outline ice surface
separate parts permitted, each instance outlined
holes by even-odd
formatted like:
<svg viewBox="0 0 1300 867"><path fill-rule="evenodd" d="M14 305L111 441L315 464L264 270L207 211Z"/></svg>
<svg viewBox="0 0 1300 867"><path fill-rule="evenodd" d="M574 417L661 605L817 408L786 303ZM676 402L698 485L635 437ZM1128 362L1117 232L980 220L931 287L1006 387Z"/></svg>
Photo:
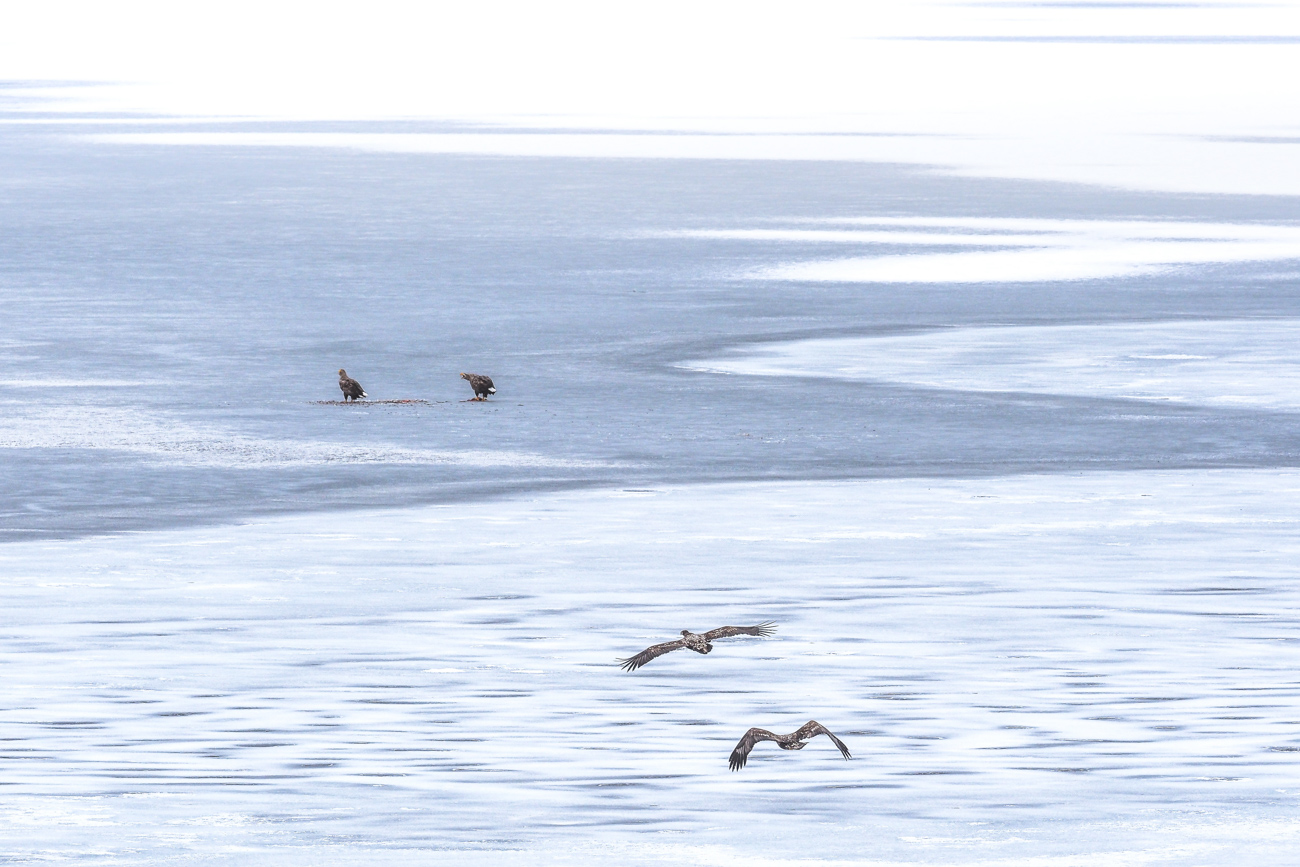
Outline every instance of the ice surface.
<svg viewBox="0 0 1300 867"><path fill-rule="evenodd" d="M817 2L789 11L734 3L623 6L594 13L586 3L534 4L508 1L480 8L394 3L359 16L339 10L237 3L219 20L197 8L160 16L148 1L75 7L28 3L0 36L0 79L10 82L0 106L15 108L0 124L62 123L66 131L107 119L169 135L217 134L193 144L362 148L387 151L569 156L853 160L927 165L941 171L1184 192L1295 195L1300 192L1300 162L1294 157L1300 89L1293 65L1300 24L1296 3L992 3L969 0ZM460 136L383 135L378 129L266 139L267 130L215 130L230 118L376 120L430 118L475 126ZM158 129L177 117L198 128ZM53 80L66 84L53 94L40 86Z"/></svg>
<svg viewBox="0 0 1300 867"><path fill-rule="evenodd" d="M6 538L54 537L243 519L251 514L429 503L584 485L642 487L661 482L992 474L1037 468L1272 466L1296 460L1293 422L1250 405L1147 404L1140 413L1090 398L961 392L829 378L727 377L681 369L683 360L717 358L742 347L795 339L911 333L951 328L1205 319L1293 320L1300 315L1292 261L1266 260L1190 266L1090 281L890 285L753 279L769 268L827 257L1008 251L995 242L1044 243L1111 230L1122 240L1150 223L1172 244L1233 250L1277 236L1295 211L1288 199L1166 196L949 177L866 163L452 157L313 149L156 148L72 142L46 132L0 127L0 287L7 315L0 367L25 386L0 390L0 533ZM340 366L358 378L376 401L412 399L428 403L332 406ZM500 394L487 404L467 404L466 369L493 374ZM732 232L812 232L817 240L755 240ZM824 233L858 233L880 240L823 242ZM1227 345L1190 353L1217 356Z"/></svg>
<svg viewBox="0 0 1300 867"><path fill-rule="evenodd" d="M782 229L698 230L681 234L688 237L784 242L871 245L954 246L982 246L990 249L982 252L928 253L917 251L900 254L790 262L762 269L746 276L777 280L854 282L941 283L1032 282L1095 279L1146 274L1174 267L1216 263L1300 259L1300 227L1292 225L1227 224L1176 222L999 219L865 218L837 221L872 226L868 229Z"/></svg>
<svg viewBox="0 0 1300 867"><path fill-rule="evenodd" d="M1296 565L1300 544L1300 475L1276 470L1016 476L985 480L776 483L595 491L447 507L293 517L235 527L0 546L3 665L4 857L151 863L197 858L202 863L549 863L613 853L626 862L1003 864L1291 863L1300 832L1294 813L1300 734ZM776 638L721 641L709 657L673 653L628 676L613 661L678 631L776 619ZM788 732L812 717L843 736L856 758L846 763L824 738L796 754L759 747L742 773L727 771L728 751L751 724Z"/></svg>
<svg viewBox="0 0 1300 867"><path fill-rule="evenodd" d="M961 328L908 336L813 340L763 345L736 356L685 363L688 368L731 374L838 378L848 380L871 380L968 391L1027 392L1114 398L1171 401L1291 411L1300 410L1300 363L1294 349L1300 341L1300 320L1281 319L1264 321L1234 320L1004 328Z"/></svg>
<svg viewBox="0 0 1300 867"><path fill-rule="evenodd" d="M15 379L6 379L5 384L11 388L31 388L35 389L56 388L133 388L145 386L152 384L145 381L103 379L99 380L53 379Z"/></svg>
<svg viewBox="0 0 1300 867"><path fill-rule="evenodd" d="M23 4L0 30L0 367L0 695L0 860L148 864L972 864L999 865L1292 864L1297 846L1296 473L1297 94L1295 5L946 3L661 8L510 5L344 10L251 4L159 16L151 4ZM708 658L676 653L628 676L613 661L679 631L773 618L775 639L723 641ZM857 757L846 763L823 738L797 754L760 747L743 773L726 771L727 753L748 725L788 731L813 717L844 737ZM461 369L493 373L502 394L489 404L465 404ZM357 374L376 402L332 407L338 366Z"/></svg>
<svg viewBox="0 0 1300 867"><path fill-rule="evenodd" d="M252 148L330 149L395 154L464 154L525 157L876 162L926 166L929 171L983 177L1023 178L1175 192L1266 195L1300 195L1294 138L1272 124L1239 126L1229 122L1199 121L1194 132L1181 127L1156 133L1108 134L1068 123L1054 130L1032 122L1018 128L982 122L976 135L967 127L968 116L934 130L925 119L907 116L882 130L878 124L844 133L823 131L844 121L841 115L812 120L779 123L775 134L753 130L770 119L759 117L733 131L698 131L698 120L675 121L686 129L606 131L610 118L587 119L588 131L531 130L547 121L533 116L496 124L503 129L485 132L474 125L456 132L278 132L215 130L100 132L77 136L96 143L126 145Z"/></svg>
<svg viewBox="0 0 1300 867"><path fill-rule="evenodd" d="M41 449L109 451L138 455L163 465L177 467L247 468L304 467L338 464L467 465L479 468L506 467L600 467L602 462L576 460L532 454L479 449L441 450L293 439L259 438L213 425L197 426L174 416L98 406L91 410L78 406L36 406L18 415L0 416L0 449Z"/></svg>

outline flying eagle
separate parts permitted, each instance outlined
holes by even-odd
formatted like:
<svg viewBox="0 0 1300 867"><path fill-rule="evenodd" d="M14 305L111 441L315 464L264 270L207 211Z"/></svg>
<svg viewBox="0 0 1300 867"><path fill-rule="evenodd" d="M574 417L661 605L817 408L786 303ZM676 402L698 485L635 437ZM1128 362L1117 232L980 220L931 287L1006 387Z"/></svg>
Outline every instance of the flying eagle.
<svg viewBox="0 0 1300 867"><path fill-rule="evenodd" d="M712 641L719 639L742 635L765 637L771 635L775 630L775 622L768 621L752 627L724 626L699 635L686 630L680 631L683 637L677 640L655 645L630 658L618 661L625 671L632 672L658 657L675 650L685 648L701 654L708 654L712 649Z"/></svg>
<svg viewBox="0 0 1300 867"><path fill-rule="evenodd" d="M846 760L850 759L851 755L846 745L831 732L816 721L810 721L792 734L780 735L758 728L750 728L740 740L730 755L729 763L731 771L738 771L746 765L749 754L757 743L764 741L774 741L782 750L800 750L805 746L805 742L818 735L824 734L831 739Z"/></svg>
<svg viewBox="0 0 1300 867"><path fill-rule="evenodd" d="M368 396L359 383L355 380L347 376L345 369L339 369L339 386L343 393L346 402L349 400L356 400Z"/></svg>
<svg viewBox="0 0 1300 867"><path fill-rule="evenodd" d="M471 385L474 391L475 396L472 400L486 400L488 394L495 394L496 390L492 380L489 376L461 372L460 377L468 381Z"/></svg>

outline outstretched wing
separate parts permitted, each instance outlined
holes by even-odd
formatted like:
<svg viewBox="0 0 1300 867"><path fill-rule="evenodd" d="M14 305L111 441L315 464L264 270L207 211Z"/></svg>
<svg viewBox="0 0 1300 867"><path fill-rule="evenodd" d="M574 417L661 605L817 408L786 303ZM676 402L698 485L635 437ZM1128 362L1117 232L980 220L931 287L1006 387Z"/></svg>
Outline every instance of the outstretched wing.
<svg viewBox="0 0 1300 867"><path fill-rule="evenodd" d="M685 646L682 640L670 641L652 646L630 658L618 661L625 671L631 672L636 670L658 657Z"/></svg>
<svg viewBox="0 0 1300 867"><path fill-rule="evenodd" d="M757 743L765 740L777 741L778 737L771 732L757 728L750 728L740 740L730 755L729 763L731 771L738 771L746 765L748 756Z"/></svg>
<svg viewBox="0 0 1300 867"><path fill-rule="evenodd" d="M795 733L794 737L798 740L804 741L821 734L828 736L833 742L846 760L852 758L847 746L831 732L817 721L810 721Z"/></svg>
<svg viewBox="0 0 1300 867"><path fill-rule="evenodd" d="M775 622L767 621L756 626L748 627L724 626L704 633L703 637L709 641L740 635L747 635L763 637L769 636L775 632Z"/></svg>

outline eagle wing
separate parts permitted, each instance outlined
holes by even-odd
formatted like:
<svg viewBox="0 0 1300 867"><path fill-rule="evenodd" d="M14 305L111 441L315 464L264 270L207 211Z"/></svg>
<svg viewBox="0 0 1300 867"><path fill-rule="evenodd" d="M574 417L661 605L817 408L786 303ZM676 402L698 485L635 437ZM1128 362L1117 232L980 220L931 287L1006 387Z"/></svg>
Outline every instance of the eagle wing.
<svg viewBox="0 0 1300 867"><path fill-rule="evenodd" d="M763 637L769 636L775 632L775 622L767 621L756 626L748 627L724 626L704 633L703 637L709 641L741 635L747 635Z"/></svg>
<svg viewBox="0 0 1300 867"><path fill-rule="evenodd" d="M851 755L846 745L824 726L815 721L810 721L793 734L796 740L805 741L815 736L824 734L831 739L846 760L851 759Z"/></svg>
<svg viewBox="0 0 1300 867"><path fill-rule="evenodd" d="M367 396L360 384L356 380L349 378L340 379L340 385L341 389L347 397L355 398Z"/></svg>
<svg viewBox="0 0 1300 867"><path fill-rule="evenodd" d="M746 765L748 756L757 743L763 741L779 741L778 736L769 731L757 728L750 728L740 740L732 752L729 759L729 766L732 771L738 771Z"/></svg>
<svg viewBox="0 0 1300 867"><path fill-rule="evenodd" d="M658 657L685 646L683 640L676 640L651 646L633 657L618 661L625 671L631 672L636 670Z"/></svg>

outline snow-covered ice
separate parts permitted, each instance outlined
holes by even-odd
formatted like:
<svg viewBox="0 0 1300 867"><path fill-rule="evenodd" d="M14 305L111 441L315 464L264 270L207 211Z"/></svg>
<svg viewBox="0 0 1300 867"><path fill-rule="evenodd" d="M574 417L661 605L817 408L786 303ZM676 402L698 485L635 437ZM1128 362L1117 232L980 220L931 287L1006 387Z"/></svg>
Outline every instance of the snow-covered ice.
<svg viewBox="0 0 1300 867"><path fill-rule="evenodd" d="M908 247L908 252L794 261L759 269L746 275L761 279L824 282L905 283L990 283L1092 280L1145 274L1198 265L1277 260L1300 260L1300 227L1289 224L1219 224L1203 221L1058 220L1011 218L863 218L826 221L854 227L692 230L674 234L681 237L745 240L772 245L782 243ZM986 249L957 252L925 252L924 247L966 247Z"/></svg>
<svg viewBox="0 0 1300 867"><path fill-rule="evenodd" d="M984 480L765 483L580 492L456 506L290 517L239 526L0 546L6 620L2 648L6 856L158 862L194 857L205 863L315 863L360 858L385 863L548 863L615 852L629 864L677 861L999 864L1290 862L1300 831L1293 809L1300 737L1296 563L1300 554L1300 475L1275 470L1010 476ZM709 657L673 653L628 676L613 661L678 631L775 619L775 639L721 641ZM842 735L856 756L846 763L823 738L797 754L759 747L742 773L727 771L726 754L749 725L788 731L812 717Z"/></svg>
<svg viewBox="0 0 1300 867"><path fill-rule="evenodd" d="M1018 392L1180 402L1289 411L1300 409L1300 363L1294 349L1300 342L1300 320L1210 320L1083 325L958 328L902 336L822 339L758 345L721 358L683 362L688 369L743 375L817 377L888 382L967 391Z"/></svg>

